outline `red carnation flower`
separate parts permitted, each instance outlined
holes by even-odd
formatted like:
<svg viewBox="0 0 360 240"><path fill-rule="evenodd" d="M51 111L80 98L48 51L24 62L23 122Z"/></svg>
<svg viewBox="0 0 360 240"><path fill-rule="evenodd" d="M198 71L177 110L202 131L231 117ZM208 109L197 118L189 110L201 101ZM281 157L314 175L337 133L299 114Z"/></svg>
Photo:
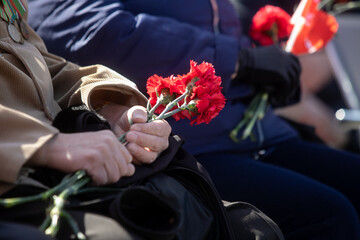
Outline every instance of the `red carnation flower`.
<svg viewBox="0 0 360 240"><path fill-rule="evenodd" d="M209 123L212 119L218 115L225 105L225 98L221 92L221 78L215 75L215 70L212 64L204 62L199 65L198 66L196 62L192 61L190 63L190 71L188 74L181 77L184 84L188 86L192 84L192 89L190 93L189 101L194 101L196 104L196 108L193 110L188 112L184 111L182 112L185 117L191 119L192 115L197 115L197 118L191 121L191 124Z"/></svg>
<svg viewBox="0 0 360 240"><path fill-rule="evenodd" d="M263 46L270 45L278 42L285 39L286 40L290 35L293 26L289 23L291 18L289 14L280 8L275 6L267 5L259 9L252 19L252 25L251 25L249 34L252 39L256 42Z"/></svg>
<svg viewBox="0 0 360 240"><path fill-rule="evenodd" d="M172 76L164 78L157 75L153 75L148 79L147 84L147 90L149 97L149 101L151 106L155 106L157 102L159 97L163 98L160 105L157 107L155 113L160 114L165 108L167 104L171 101L175 99L184 93L186 88L182 81L179 81L176 77ZM176 119L180 119L181 114L179 113L172 116ZM176 105L173 110L177 108Z"/></svg>

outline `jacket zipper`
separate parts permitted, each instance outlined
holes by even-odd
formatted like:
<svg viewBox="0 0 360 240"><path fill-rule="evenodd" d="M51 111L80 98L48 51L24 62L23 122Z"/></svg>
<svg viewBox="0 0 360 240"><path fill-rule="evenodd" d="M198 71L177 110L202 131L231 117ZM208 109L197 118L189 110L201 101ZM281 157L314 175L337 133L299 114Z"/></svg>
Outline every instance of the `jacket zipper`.
<svg viewBox="0 0 360 240"><path fill-rule="evenodd" d="M216 34L220 33L219 24L220 19L219 18L219 10L217 2L217 0L210 0L211 6L212 6L213 14L213 30L215 34Z"/></svg>

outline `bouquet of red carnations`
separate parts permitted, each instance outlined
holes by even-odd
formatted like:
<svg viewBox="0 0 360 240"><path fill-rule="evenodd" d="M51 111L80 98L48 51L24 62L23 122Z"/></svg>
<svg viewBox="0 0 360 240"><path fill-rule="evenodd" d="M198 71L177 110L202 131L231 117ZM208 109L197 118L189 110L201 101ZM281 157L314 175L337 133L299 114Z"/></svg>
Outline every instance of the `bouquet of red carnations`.
<svg viewBox="0 0 360 240"><path fill-rule="evenodd" d="M191 124L209 123L212 119L218 115L225 105L225 98L221 91L221 78L215 75L215 70L211 64L204 62L199 65L192 60L190 63L190 72L184 75L172 76L164 78L156 75L149 78L147 84L147 91L150 97L148 103L148 109L149 121L166 118L172 116L177 120L185 118L192 119ZM159 114L157 117L154 113Z"/></svg>

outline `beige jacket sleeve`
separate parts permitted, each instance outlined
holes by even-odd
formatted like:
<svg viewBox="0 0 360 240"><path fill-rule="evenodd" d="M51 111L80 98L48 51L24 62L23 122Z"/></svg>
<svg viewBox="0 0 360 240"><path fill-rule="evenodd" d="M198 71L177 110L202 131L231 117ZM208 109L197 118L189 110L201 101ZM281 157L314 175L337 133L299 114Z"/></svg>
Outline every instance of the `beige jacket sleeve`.
<svg viewBox="0 0 360 240"><path fill-rule="evenodd" d="M84 103L91 109L95 109L109 102L113 102L130 106L146 104L146 97L138 91L134 83L117 73L101 65L82 67L77 66L47 52L44 43L28 25L30 35L29 39L20 44L13 41L8 35L6 22L0 21L0 28L0 149L0 183L15 183L20 170L34 153L59 131L52 126L52 121L56 115L62 108L74 104Z"/></svg>
<svg viewBox="0 0 360 240"><path fill-rule="evenodd" d="M102 65L93 65L84 67L80 67L72 63L65 61L61 58L48 53L43 53L44 58L46 61L51 75L54 88L54 97L62 109L63 108L74 104L85 103L92 111L109 102L130 106L137 105L146 105L147 98L139 91L134 83L118 73Z"/></svg>

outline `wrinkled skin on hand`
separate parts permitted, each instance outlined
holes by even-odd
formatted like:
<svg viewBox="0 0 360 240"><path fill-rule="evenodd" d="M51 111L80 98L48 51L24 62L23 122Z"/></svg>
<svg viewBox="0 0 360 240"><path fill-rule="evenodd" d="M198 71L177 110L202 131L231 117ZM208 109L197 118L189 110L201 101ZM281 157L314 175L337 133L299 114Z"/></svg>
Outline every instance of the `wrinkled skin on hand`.
<svg viewBox="0 0 360 240"><path fill-rule="evenodd" d="M109 130L104 130L96 132L70 133L70 134L60 133L56 135L39 149L27 162L27 166L41 166L59 170L67 173L79 170L85 170L92 179L95 185L102 185L114 183L124 176L130 176L134 174L135 170L134 164L143 164L152 163L162 151L168 147L168 138L171 131L171 127L167 122L162 120L146 123L147 117L145 108L137 106L131 108L115 104L104 106L100 113L108 120L112 127L113 131ZM126 137L127 145L122 144L117 138L127 131ZM128 123L130 118L133 124Z"/></svg>
<svg viewBox="0 0 360 240"><path fill-rule="evenodd" d="M129 108L121 105L113 104L105 106L99 113L109 122L116 136L120 136L126 132L127 149L133 157L133 162L136 164L148 164L153 162L161 152L167 149L169 143L168 140L171 130L170 125L164 120L158 120L148 123L147 122L147 113L145 108L141 106L136 106ZM128 123L130 118L132 124Z"/></svg>
<svg viewBox="0 0 360 240"><path fill-rule="evenodd" d="M117 182L122 176L130 176L134 174L135 168L132 162L133 158L124 145L120 143L114 134L109 129L96 132L89 132L65 134L61 133L58 134L39 149L28 162L27 164L31 166L42 166L59 170L63 172L74 172L78 170L85 170L92 179L95 185L103 185Z"/></svg>

